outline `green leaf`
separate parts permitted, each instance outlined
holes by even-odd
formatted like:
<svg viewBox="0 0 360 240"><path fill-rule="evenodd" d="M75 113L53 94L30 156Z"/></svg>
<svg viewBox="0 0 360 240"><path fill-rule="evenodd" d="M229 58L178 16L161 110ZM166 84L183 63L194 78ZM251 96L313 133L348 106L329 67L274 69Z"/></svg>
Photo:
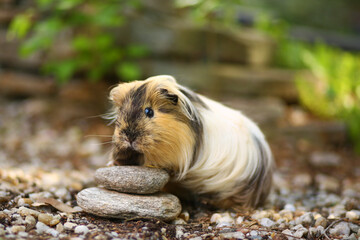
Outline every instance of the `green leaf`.
<svg viewBox="0 0 360 240"><path fill-rule="evenodd" d="M67 83L74 74L78 66L77 61L75 60L69 59L67 60L57 61L46 64L44 68L44 71L51 74L54 74L58 83L63 84Z"/></svg>
<svg viewBox="0 0 360 240"><path fill-rule="evenodd" d="M92 21L94 25L96 25L104 27L118 27L122 26L125 22L125 18L123 17L119 11L119 6L115 6L107 5L103 4L103 5L98 7L97 12L92 17Z"/></svg>
<svg viewBox="0 0 360 240"><path fill-rule="evenodd" d="M144 47L146 46L135 44L134 44L127 46L126 51L126 52L129 57L136 58L140 58L145 56L149 53L148 48Z"/></svg>
<svg viewBox="0 0 360 240"><path fill-rule="evenodd" d="M100 79L104 73L104 69L103 69L100 67L96 67L89 70L91 71L88 72L88 76L92 82L94 82Z"/></svg>
<svg viewBox="0 0 360 240"><path fill-rule="evenodd" d="M50 7L52 3L56 3L55 2L54 0L36 0L36 2L39 7L40 8L44 9L49 7L49 5Z"/></svg>
<svg viewBox="0 0 360 240"><path fill-rule="evenodd" d="M26 36L30 29L32 25L31 19L33 15L33 11L29 10L31 11L27 11L26 13L17 15L13 20L10 25L9 30L7 33L7 38L11 40L17 38L23 38Z"/></svg>
<svg viewBox="0 0 360 240"><path fill-rule="evenodd" d="M100 34L102 35L97 35L94 40L94 45L95 43L96 48L101 49L106 49L113 44L114 40L112 36L108 34ZM109 49L108 50L109 52Z"/></svg>
<svg viewBox="0 0 360 240"><path fill-rule="evenodd" d="M45 37L40 36L38 35L34 35L34 36L25 41L21 46L19 52L21 57L27 57L36 52L48 49L51 45L52 43L52 39Z"/></svg>
<svg viewBox="0 0 360 240"><path fill-rule="evenodd" d="M83 51L89 50L91 47L91 42L89 38L84 36L76 36L72 41L72 45L76 50Z"/></svg>
<svg viewBox="0 0 360 240"><path fill-rule="evenodd" d="M45 21L40 22L36 25L34 30L37 35L52 36L54 36L59 33L59 32L63 27L63 25L61 19L57 17L53 17L51 18L50 18Z"/></svg>
<svg viewBox="0 0 360 240"><path fill-rule="evenodd" d="M116 71L117 75L122 79L126 81L131 81L137 79L139 79L141 75L141 70L137 64L130 62L122 62L117 66Z"/></svg>
<svg viewBox="0 0 360 240"><path fill-rule="evenodd" d="M69 10L75 7L81 3L85 1L83 0L61 0L57 2L57 9L62 10Z"/></svg>

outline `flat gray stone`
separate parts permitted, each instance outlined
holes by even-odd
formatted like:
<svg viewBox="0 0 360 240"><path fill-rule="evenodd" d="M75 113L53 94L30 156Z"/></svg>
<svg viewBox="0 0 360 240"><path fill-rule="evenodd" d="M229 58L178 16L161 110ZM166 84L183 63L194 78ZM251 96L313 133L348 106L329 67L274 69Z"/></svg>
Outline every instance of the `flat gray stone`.
<svg viewBox="0 0 360 240"><path fill-rule="evenodd" d="M86 212L103 217L124 219L138 217L151 217L166 221L175 219L181 213L181 205L179 199L174 195L167 193L157 193L150 195L132 195L104 189L102 188L94 187L85 189L78 193L77 200L78 205Z"/></svg>
<svg viewBox="0 0 360 240"><path fill-rule="evenodd" d="M165 185L169 180L169 175L166 171L162 169L145 167L137 166L111 166L113 167L99 168L95 173L95 180L97 184L104 186L104 188L121 192L126 193L147 194L151 194L160 191Z"/></svg>

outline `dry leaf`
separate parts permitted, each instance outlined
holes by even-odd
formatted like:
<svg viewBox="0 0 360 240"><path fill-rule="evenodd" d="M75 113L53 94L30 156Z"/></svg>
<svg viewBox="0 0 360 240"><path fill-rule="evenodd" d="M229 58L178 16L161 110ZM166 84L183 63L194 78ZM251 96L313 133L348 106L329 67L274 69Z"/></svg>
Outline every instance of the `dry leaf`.
<svg viewBox="0 0 360 240"><path fill-rule="evenodd" d="M58 210L62 212L72 213L77 212L81 211L80 210L73 208L68 205L64 204L64 203L57 200L53 198L38 198L36 203L34 203L33 206L35 206L35 204L48 204L52 206Z"/></svg>

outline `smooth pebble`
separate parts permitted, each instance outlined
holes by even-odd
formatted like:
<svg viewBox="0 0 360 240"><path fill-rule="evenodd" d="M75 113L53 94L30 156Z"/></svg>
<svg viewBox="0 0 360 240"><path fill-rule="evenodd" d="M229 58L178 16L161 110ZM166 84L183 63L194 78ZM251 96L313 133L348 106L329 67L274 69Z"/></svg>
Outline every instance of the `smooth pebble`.
<svg viewBox="0 0 360 240"><path fill-rule="evenodd" d="M78 234L86 235L89 231L88 227L84 226L85 225L81 225L76 227L75 226L74 232Z"/></svg>
<svg viewBox="0 0 360 240"><path fill-rule="evenodd" d="M169 175L166 171L162 169L145 167L137 166L112 166L114 167L109 167L97 169L95 173L95 179L96 183L101 185L108 189L118 191L124 193L149 194L159 192L165 185L169 180Z"/></svg>
<svg viewBox="0 0 360 240"><path fill-rule="evenodd" d="M265 227L273 227L276 223L270 219L268 218L264 218L260 220L260 225L264 226Z"/></svg>
<svg viewBox="0 0 360 240"><path fill-rule="evenodd" d="M340 222L334 226L329 230L330 234L334 235L338 235L346 237L349 236L350 232L351 231L348 223L346 222Z"/></svg>
<svg viewBox="0 0 360 240"><path fill-rule="evenodd" d="M346 212L346 218L347 218L352 221L355 221L359 219L360 217L360 211L358 210L353 210Z"/></svg>
<svg viewBox="0 0 360 240"><path fill-rule="evenodd" d="M77 200L78 205L86 212L99 216L113 218L121 218L119 219L138 217L152 217L164 220L173 220L181 213L181 205L179 199L174 195L166 193L158 193L150 195L132 195L95 187L85 189L78 193Z"/></svg>

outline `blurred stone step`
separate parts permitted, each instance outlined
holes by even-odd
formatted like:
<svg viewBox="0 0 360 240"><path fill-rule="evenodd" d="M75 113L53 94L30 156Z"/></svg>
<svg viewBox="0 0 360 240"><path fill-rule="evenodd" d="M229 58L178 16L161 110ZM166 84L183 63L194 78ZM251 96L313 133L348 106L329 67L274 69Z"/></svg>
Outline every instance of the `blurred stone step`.
<svg viewBox="0 0 360 240"><path fill-rule="evenodd" d="M298 40L312 43L316 43L320 42L340 48L351 51L360 51L360 37L358 36L344 33L340 33L333 31L325 30L317 28L308 27L300 26L295 26L290 29L290 36Z"/></svg>
<svg viewBox="0 0 360 240"><path fill-rule="evenodd" d="M186 22L182 19L168 17L161 20L153 20L156 18L150 18L146 15L145 17L134 19L127 30L128 42L140 44L145 46L149 49L153 56L160 57L174 57L187 59L226 62L234 62L259 67L267 66L271 62L275 45L272 39L260 32L252 29L242 28L241 30L233 28L231 31L223 28L200 26L194 25L194 23Z"/></svg>
<svg viewBox="0 0 360 240"><path fill-rule="evenodd" d="M298 94L295 83L295 75L300 71L267 68L261 69L248 68L240 65L230 64L207 64L199 62L190 63L186 63L163 61L151 61L143 64L144 73L148 76L162 74L169 74L175 76L179 82L196 90L219 95L228 94L239 96L255 97L264 96L277 97L289 102L298 102Z"/></svg>
<svg viewBox="0 0 360 240"><path fill-rule="evenodd" d="M298 142L300 140L304 140L310 143L317 145L326 144L343 145L349 141L348 137L347 130L345 123L338 121L325 121L317 120L315 121L310 121L304 125L298 126L288 126L290 125L280 127L274 135L274 137L279 137L286 138L290 141Z"/></svg>
<svg viewBox="0 0 360 240"><path fill-rule="evenodd" d="M6 7L0 5L0 24L7 24L17 15L19 11L15 9Z"/></svg>
<svg viewBox="0 0 360 240"><path fill-rule="evenodd" d="M33 0L0 0L0 25L5 25L9 24L12 19L19 13L23 12L27 9L33 6L34 2Z"/></svg>
<svg viewBox="0 0 360 240"><path fill-rule="evenodd" d="M26 58L24 58L20 57L18 53L20 44L19 45L19 41L15 40L8 40L6 36L7 34L6 30L2 29L0 29L0 67L1 65L19 68L31 69L31 70L35 69L37 70L40 66L42 59L40 54L33 54L33 55Z"/></svg>
<svg viewBox="0 0 360 240"><path fill-rule="evenodd" d="M272 98L268 97L269 98L225 98L219 101L224 104L235 109L239 110L259 125L263 129L273 128L279 125L282 120L284 119L285 115L285 110L286 106L280 99L276 98Z"/></svg>
<svg viewBox="0 0 360 240"><path fill-rule="evenodd" d="M15 72L9 71L4 72L0 72L0 94L7 96L16 97L39 96L49 96L56 92L56 87L55 83L53 79L24 73Z"/></svg>

